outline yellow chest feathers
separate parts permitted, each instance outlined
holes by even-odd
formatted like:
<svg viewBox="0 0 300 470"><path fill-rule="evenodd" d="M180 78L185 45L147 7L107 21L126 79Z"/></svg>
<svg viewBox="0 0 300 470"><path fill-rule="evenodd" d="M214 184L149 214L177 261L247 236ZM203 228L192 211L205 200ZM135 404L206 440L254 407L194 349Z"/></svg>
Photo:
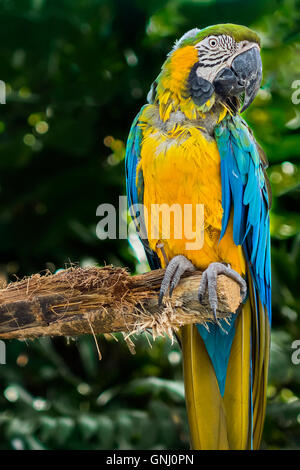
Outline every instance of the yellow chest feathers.
<svg viewBox="0 0 300 470"><path fill-rule="evenodd" d="M150 247L157 252L162 260L161 252L156 246L158 242L163 242L168 259L179 254L184 254L198 267L204 269L213 261L222 261L232 263L237 270L241 271L239 251L233 243L230 223L224 239L219 243L222 221L222 195L219 152L215 140L203 134L199 128L193 127L185 128L177 125L169 133L163 133L156 129L150 127L144 128L144 134L141 149L141 158L137 171L142 171L144 182L144 205L146 209L147 217L146 225ZM166 204L169 208L175 204L181 207L182 219L176 217L177 212L170 211L170 228L165 229L162 216L152 216L162 204ZM203 225L203 242L200 250L198 245L190 245L194 235L199 229L199 220ZM205 216L201 220L201 213L197 211L197 206L203 208ZM185 223L190 226L187 231Z"/></svg>
<svg viewBox="0 0 300 470"><path fill-rule="evenodd" d="M212 138L209 142L202 134L200 130L194 128L187 131L179 127L176 132L167 137L161 134L148 131L144 137L141 153L141 160L140 167L143 171L144 183L144 204L160 204L164 203L171 204L204 204L206 208L206 218L215 227L221 229L222 208L221 203L221 191L220 158L216 143Z"/></svg>

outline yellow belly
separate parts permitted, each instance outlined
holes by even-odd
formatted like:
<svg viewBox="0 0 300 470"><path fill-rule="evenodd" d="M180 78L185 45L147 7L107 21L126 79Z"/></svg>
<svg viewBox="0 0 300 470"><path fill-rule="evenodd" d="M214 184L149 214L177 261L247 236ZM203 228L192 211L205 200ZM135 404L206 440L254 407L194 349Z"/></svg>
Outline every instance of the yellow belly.
<svg viewBox="0 0 300 470"><path fill-rule="evenodd" d="M144 181L144 205L146 209L147 219L146 223L148 238L151 249L157 252L164 267L164 261L161 251L157 246L161 241L168 259L180 254L184 255L197 267L203 270L212 262L223 262L230 263L232 268L241 274L245 273L245 265L241 247L237 247L233 242L231 218L223 238L219 244L223 211L221 201L222 197L220 167L220 157L216 142L212 138L209 142L199 129L193 128L188 130L188 137L182 138L181 130L176 130L177 139L172 140L150 130L145 133L141 151L141 160L137 171L142 170ZM196 243L196 234L193 241L190 232L186 233L184 222L189 220L192 233L200 230L196 210L197 205L204 205L204 234L203 245L200 249L191 247L191 243ZM170 231L166 231L161 217L157 217L157 206L162 204L172 205L177 203L181 209L182 219L171 215Z"/></svg>

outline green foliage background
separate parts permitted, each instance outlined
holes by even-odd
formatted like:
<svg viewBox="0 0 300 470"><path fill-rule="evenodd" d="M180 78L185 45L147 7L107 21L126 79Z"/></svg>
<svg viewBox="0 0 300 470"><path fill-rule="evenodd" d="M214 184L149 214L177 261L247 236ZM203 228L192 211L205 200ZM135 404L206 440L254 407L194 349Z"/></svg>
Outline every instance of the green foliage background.
<svg viewBox="0 0 300 470"><path fill-rule="evenodd" d="M10 280L47 269L54 271L72 261L82 265L110 263L129 266L132 272L145 270L145 264L139 263L126 240L100 241L96 236L96 207L103 202L117 204L118 196L125 193L124 170L124 147L131 122L144 101L149 88L174 40L190 28L223 22L241 23L254 28L262 36L264 72L263 88L246 116L270 160L269 174L274 194L272 213L273 307L274 317L267 417L262 447L269 449L300 448L300 365L291 364L292 342L300 338L299 306L300 218L297 208L299 203L300 105L292 102L293 83L300 78L300 2L295 0L170 0L166 2L158 0L1 0L0 5L0 78L7 84L7 103L0 106L0 256L1 278ZM137 340L135 357L130 354L120 335L119 342L101 336L100 343L103 360L99 363L93 338L87 337L69 341L65 339L7 342L7 364L0 367L0 449L188 449L188 439L180 356L177 345L167 340L159 340L150 348L146 338Z"/></svg>

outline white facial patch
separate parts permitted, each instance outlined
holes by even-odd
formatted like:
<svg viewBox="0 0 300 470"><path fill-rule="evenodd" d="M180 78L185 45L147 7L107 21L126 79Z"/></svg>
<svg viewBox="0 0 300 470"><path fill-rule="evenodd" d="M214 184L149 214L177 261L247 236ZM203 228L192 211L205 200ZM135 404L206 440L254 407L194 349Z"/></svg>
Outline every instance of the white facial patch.
<svg viewBox="0 0 300 470"><path fill-rule="evenodd" d="M196 72L198 76L207 80L211 83L220 71L225 67L230 67L231 64L234 58L241 53L255 46L254 43L247 41L236 42L231 36L225 35L212 35L205 38L195 46L198 51L199 66Z"/></svg>

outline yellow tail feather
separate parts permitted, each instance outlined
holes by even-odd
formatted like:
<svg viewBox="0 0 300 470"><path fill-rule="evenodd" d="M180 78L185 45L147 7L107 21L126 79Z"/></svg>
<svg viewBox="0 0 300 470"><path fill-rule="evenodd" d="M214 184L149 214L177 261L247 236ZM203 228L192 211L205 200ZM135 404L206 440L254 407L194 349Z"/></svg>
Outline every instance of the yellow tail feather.
<svg viewBox="0 0 300 470"><path fill-rule="evenodd" d="M227 436L226 421L225 412L222 398L220 394L217 381L214 370L202 339L195 325L187 325L181 329L181 341L183 353L183 362L187 411L190 429L190 438L192 448L197 450L204 449L208 450L215 449L220 449L225 450L229 448Z"/></svg>
<svg viewBox="0 0 300 470"><path fill-rule="evenodd" d="M186 402L190 431L191 447L196 450L258 449L260 445L265 413L268 358L269 331L267 315L260 303L258 315L256 315L254 300L250 292L249 298L236 319L236 330L228 365L224 397L221 396L215 372L204 343L195 325L188 325L181 328L180 334L182 349ZM253 384L251 397L251 355L253 365L252 376ZM260 325L256 325L258 316Z"/></svg>

